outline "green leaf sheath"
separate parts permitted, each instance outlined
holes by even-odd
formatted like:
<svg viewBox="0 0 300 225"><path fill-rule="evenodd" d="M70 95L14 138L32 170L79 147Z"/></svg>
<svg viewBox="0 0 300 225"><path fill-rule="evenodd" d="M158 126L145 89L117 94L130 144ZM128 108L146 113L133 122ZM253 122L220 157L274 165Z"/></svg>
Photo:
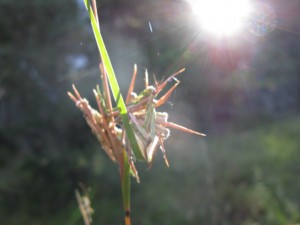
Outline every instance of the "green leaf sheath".
<svg viewBox="0 0 300 225"><path fill-rule="evenodd" d="M131 184L130 177L130 166L128 161L128 157L125 150L124 152L123 150L123 160L124 158L123 164L123 168L124 168L123 172L123 176L121 176L122 182L121 180L122 186L122 193L123 201L125 212L125 219L126 221L126 217L130 218L130 190Z"/></svg>
<svg viewBox="0 0 300 225"><path fill-rule="evenodd" d="M114 71L108 54L97 22L90 4L88 0L84 0L85 6L89 14L90 19L93 31L96 41L102 60L104 66L107 73L110 86L115 100L120 111L121 117L132 149L134 154L137 159L141 160L145 160L141 153L133 131L131 125L128 115L125 103L121 94L120 90Z"/></svg>

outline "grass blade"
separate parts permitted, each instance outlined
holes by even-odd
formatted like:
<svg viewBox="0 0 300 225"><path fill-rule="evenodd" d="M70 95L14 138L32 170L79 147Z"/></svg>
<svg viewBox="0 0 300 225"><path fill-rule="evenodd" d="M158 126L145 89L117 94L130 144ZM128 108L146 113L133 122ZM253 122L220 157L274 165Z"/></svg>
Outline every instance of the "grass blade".
<svg viewBox="0 0 300 225"><path fill-rule="evenodd" d="M86 8L89 14L90 19L93 31L96 41L101 57L104 66L107 73L110 86L115 100L118 108L120 111L121 117L132 149L135 156L138 160L145 160L142 155L140 150L132 128L128 115L125 103L120 91L120 90L114 71L108 54L101 34L99 26L92 9L91 5L89 4L89 0L83 0Z"/></svg>

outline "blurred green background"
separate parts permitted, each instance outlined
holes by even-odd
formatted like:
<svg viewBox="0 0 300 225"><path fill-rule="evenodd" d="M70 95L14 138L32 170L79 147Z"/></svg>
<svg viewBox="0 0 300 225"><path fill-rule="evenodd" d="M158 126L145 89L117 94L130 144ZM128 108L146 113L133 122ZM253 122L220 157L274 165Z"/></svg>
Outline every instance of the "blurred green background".
<svg viewBox="0 0 300 225"><path fill-rule="evenodd" d="M300 3L296 0L273 0L264 2L274 9L276 21L275 29L264 34L256 33L254 25L235 38L214 39L201 30L194 20L189 5L183 0L120 1L116 0L104 0L98 2L101 29L122 90L126 93L135 62L139 67L138 88L142 91L144 68L148 68L150 74L154 74L159 80L185 66L186 72L178 77L182 82L163 110L168 111L172 121L207 134L206 139L172 130L172 134L165 144L170 163L170 168L165 167L160 152L149 172L144 164L138 164L142 183L136 184L133 180L132 195L132 214L133 224L145 225L156 224L171 224L248 225L252 224L279 225L300 222L300 114L300 38ZM80 0L24 0L20 1L0 0L0 224L44 225L57 224L72 225L83 224L73 191L81 184L91 188L90 196L94 210L94 224L123 224L122 202L118 169L100 148L81 115L66 94L74 82L83 95L94 105L92 90L100 80L98 69L99 57L86 12ZM272 15L262 14L266 20Z"/></svg>

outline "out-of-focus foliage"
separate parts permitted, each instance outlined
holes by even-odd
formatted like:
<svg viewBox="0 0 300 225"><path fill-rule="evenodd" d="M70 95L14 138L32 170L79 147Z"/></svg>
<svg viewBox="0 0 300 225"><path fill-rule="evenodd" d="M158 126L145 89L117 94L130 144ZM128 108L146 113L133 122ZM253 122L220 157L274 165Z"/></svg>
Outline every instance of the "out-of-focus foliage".
<svg viewBox="0 0 300 225"><path fill-rule="evenodd" d="M94 157L92 151L93 147L85 138L90 136L80 130L85 126L83 121L74 122L71 105L68 105L68 100L65 95L65 89L60 86L69 86L70 81L66 82L60 80L64 78L69 69L65 59L76 50L67 45L70 33L79 28L77 16L77 7L74 1L0 1L0 28L1 32L0 39L0 90L1 94L0 99L0 135L1 143L0 147L1 169L0 189L1 195L0 202L0 218L11 218L11 224L25 223L29 223L34 217L33 224L37 223L44 216L63 209L73 197L73 189L80 180L86 180L90 165L88 158ZM86 152L80 156L81 151Z"/></svg>
<svg viewBox="0 0 300 225"><path fill-rule="evenodd" d="M165 146L172 166L167 170L161 160L157 160L149 172L145 167L140 168L141 184L135 184L132 192L133 224L222 224L226 225L271 224L288 224L300 221L299 182L300 139L299 100L300 46L299 37L293 33L297 28L299 3L295 1L269 1L277 13L278 27L272 32L263 37L257 37L249 32L239 39L218 41L211 40L193 23L187 4L183 1L156 0L150 1L98 1L102 31L122 90L126 93L134 62L139 66L138 84L143 85L143 67L148 67L150 74L155 73L158 80L182 67L186 67L186 73L179 78L182 82L167 108L173 121L207 133L208 137L202 140L174 131ZM99 81L98 64L99 59L87 16L81 1L59 0L28 0L18 1L0 0L0 216L2 224L82 224L74 193L80 182L92 188L91 195L95 224L121 224L123 220L118 171L101 151L80 114L65 94L74 82L84 96L89 98L93 104L92 90Z"/></svg>

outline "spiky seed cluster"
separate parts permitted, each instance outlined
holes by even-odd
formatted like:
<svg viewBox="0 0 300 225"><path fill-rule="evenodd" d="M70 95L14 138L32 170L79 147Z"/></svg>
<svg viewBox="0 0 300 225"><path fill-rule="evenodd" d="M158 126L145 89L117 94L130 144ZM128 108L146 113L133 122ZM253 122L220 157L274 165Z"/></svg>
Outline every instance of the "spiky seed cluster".
<svg viewBox="0 0 300 225"><path fill-rule="evenodd" d="M190 133L203 136L205 135L189 129L174 123L168 122L168 114L165 112L156 112L156 108L166 103L168 99L179 83L179 81L174 77L185 70L181 70L169 77L161 83L155 82L155 86L148 86L148 75L146 72L145 81L145 89L138 95L133 92L137 71L135 66L131 83L128 92L126 100L126 104L130 121L137 141L140 149L141 154L146 162L151 165L158 148L161 149L167 166L169 166L164 147L164 142L170 135L169 127L177 129ZM87 100L82 97L74 85L73 86L74 95L68 91L69 97L73 100L76 105L82 112L89 126L104 150L111 160L120 164L122 161L122 152L126 151L128 155L129 163L135 177L139 181L138 174L134 164L135 157L132 151L124 130L120 118L118 110L112 110L111 104L109 88L104 86L104 93L102 94L99 89L94 92L97 102L98 110L92 108ZM164 89L167 83L173 79L176 83L161 97L157 99L159 93ZM104 84L108 82L102 67L102 80Z"/></svg>

